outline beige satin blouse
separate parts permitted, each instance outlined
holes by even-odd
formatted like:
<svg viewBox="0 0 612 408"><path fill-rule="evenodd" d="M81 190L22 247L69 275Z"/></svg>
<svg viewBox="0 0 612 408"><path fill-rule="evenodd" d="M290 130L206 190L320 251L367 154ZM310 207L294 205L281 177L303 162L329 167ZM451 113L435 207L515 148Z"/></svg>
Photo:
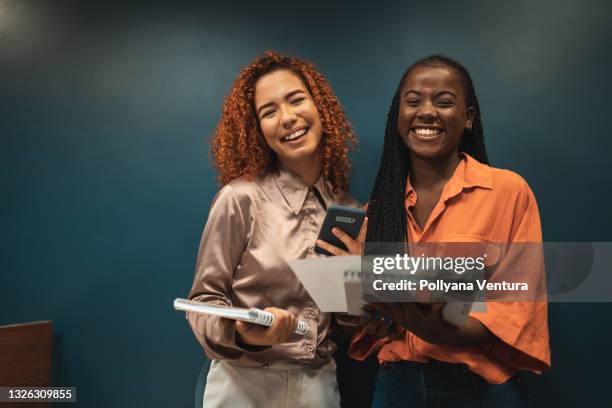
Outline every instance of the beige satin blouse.
<svg viewBox="0 0 612 408"><path fill-rule="evenodd" d="M337 346L328 338L331 315L320 311L287 264L290 260L314 256L314 246L328 206L334 203L353 206L360 205L346 193L333 194L330 185L321 178L311 187L288 168L282 166L279 170L252 181L241 178L234 180L219 191L213 202L200 244L195 276L189 299L215 304L263 308L271 306L287 309L309 324L309 332L304 336L295 335L291 342L262 348L245 349L236 344L235 326L233 321L213 316L189 313L187 317L194 333L211 359L231 359L242 365L267 367L272 363L292 362L307 365L317 365L328 361Z"/></svg>

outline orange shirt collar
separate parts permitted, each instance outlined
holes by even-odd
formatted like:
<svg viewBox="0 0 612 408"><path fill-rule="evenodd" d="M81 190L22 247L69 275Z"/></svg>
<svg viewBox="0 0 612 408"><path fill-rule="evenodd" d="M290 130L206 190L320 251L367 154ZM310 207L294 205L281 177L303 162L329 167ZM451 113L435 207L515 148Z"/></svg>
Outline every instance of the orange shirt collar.
<svg viewBox="0 0 612 408"><path fill-rule="evenodd" d="M475 187L493 189L492 175L491 168L487 165L479 162L466 153L460 152L462 159L456 169L451 178L447 183L442 194L441 200L445 201L459 194L465 189ZM408 207L415 205L417 197L408 176L406 188L406 203Z"/></svg>

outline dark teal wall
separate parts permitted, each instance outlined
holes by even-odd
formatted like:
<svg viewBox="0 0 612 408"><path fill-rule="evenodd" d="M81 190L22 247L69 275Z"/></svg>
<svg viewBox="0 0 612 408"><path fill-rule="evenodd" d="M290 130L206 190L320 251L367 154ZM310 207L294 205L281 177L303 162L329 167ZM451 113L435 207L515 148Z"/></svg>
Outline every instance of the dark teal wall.
<svg viewBox="0 0 612 408"><path fill-rule="evenodd" d="M387 110L401 73L410 62L432 53L443 53L462 61L471 71L482 108L488 148L493 165L519 171L530 183L540 204L545 238L550 241L611 241L612 222L609 211L612 196L611 71L612 10L606 1L494 2L346 2L219 2L114 4L107 2L0 0L0 173L1 199L0 324L46 319L55 321L55 384L77 386L80 406L190 406L202 353L181 314L172 311L171 299L189 293L198 241L216 185L205 142L218 120L222 101L239 69L256 55L270 48L312 59L327 76L344 105L360 139L360 150L353 155L354 173L353 193L362 201L368 198L379 156ZM554 305L549 310L554 369L531 381L533 397L542 406L591 406L605 396L611 357L611 304Z"/></svg>

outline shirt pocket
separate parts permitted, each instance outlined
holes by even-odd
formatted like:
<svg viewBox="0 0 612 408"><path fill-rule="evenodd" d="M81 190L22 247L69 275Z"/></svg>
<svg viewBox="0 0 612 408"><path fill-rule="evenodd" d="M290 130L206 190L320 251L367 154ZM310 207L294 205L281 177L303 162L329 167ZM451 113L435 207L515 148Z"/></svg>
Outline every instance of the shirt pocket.
<svg viewBox="0 0 612 408"><path fill-rule="evenodd" d="M458 292L453 294L447 293L445 299L447 301L475 302L471 307L472 311L486 312L486 302L487 294L478 288L478 282L488 281L502 263L505 249L503 243L494 241L486 237L475 234L467 234L463 233L445 236L437 242L429 242L428 247L428 255L447 259L451 258L455 260L454 270L444 272L438 276L447 282L471 282L474 292Z"/></svg>
<svg viewBox="0 0 612 408"><path fill-rule="evenodd" d="M437 242L430 242L428 245L428 252L430 256L473 259L479 263L482 262L489 272L495 269L498 265L503 256L504 248L503 244L482 236L475 234L462 234L449 235L444 237Z"/></svg>

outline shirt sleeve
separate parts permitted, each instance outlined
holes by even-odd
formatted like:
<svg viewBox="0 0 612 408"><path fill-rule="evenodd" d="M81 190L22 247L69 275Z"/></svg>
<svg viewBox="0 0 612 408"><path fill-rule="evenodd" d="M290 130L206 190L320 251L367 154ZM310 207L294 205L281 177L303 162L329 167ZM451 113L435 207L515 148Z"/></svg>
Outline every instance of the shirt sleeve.
<svg viewBox="0 0 612 408"><path fill-rule="evenodd" d="M247 232L240 204L231 186L227 185L220 190L213 201L207 222L204 229L199 248L196 265L195 276L189 299L219 305L232 306L230 294L232 290L232 283L235 269L239 263L247 243ZM246 350L236 343L235 321L216 316L187 312L187 319L196 337L203 347L208 357L216 359L239 359Z"/></svg>
<svg viewBox="0 0 612 408"><path fill-rule="evenodd" d="M471 316L477 319L496 336L497 340L483 346L490 353L510 367L517 369L539 372L550 367L550 356L548 327L547 304L545 293L544 264L540 244L542 240L540 219L535 198L527 184L523 181L522 187L518 194L510 236L511 244L503 262L513 264L505 269L513 275L519 274L513 281L529 281L529 297L520 301L488 301L486 312L471 312ZM493 279L497 271L492 276Z"/></svg>
<svg viewBox="0 0 612 408"><path fill-rule="evenodd" d="M371 354L375 353L384 345L389 342L389 337L380 338L366 333L365 328L361 328L352 338L348 350L348 355L352 358L358 361L363 361L368 358Z"/></svg>

